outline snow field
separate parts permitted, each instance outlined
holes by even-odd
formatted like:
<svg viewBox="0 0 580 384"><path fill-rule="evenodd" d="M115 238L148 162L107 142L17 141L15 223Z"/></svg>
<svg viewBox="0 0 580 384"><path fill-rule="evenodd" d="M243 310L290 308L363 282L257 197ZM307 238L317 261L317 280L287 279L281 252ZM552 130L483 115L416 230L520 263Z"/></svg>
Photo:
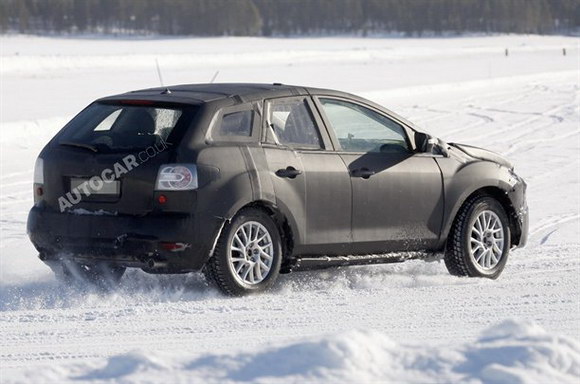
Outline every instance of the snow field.
<svg viewBox="0 0 580 384"><path fill-rule="evenodd" d="M72 381L175 382L209 381L300 382L380 381L437 382L578 382L580 323L580 65L578 39L561 37L507 36L436 39L252 39L248 38L127 40L18 37L2 37L0 75L0 382L63 382ZM117 291L105 293L85 288L60 286L40 260L26 236L26 217L32 202L32 168L38 152L66 121L96 97L158 85L154 61L158 56L166 83L206 82L220 69L217 81L278 82L342 89L365 96L401 114L442 139L481 146L506 155L516 164L516 172L527 180L531 219L529 246L512 252L504 274L496 281L450 277L441 260L299 273L283 276L271 293L243 298L227 298L207 287L202 275L155 276L129 270ZM567 47L568 56L561 56L561 47ZM507 46L511 56L502 55Z"/></svg>

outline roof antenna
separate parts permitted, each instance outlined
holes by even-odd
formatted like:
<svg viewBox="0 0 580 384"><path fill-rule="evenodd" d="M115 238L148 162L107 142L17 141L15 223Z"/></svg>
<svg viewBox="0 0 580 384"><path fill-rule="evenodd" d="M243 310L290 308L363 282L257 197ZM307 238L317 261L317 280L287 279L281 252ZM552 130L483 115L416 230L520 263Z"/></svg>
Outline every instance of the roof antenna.
<svg viewBox="0 0 580 384"><path fill-rule="evenodd" d="M218 70L217 70L214 75L210 81L210 85L212 82L213 84L218 75L220 71Z"/></svg>
<svg viewBox="0 0 580 384"><path fill-rule="evenodd" d="M162 77L162 75L158 59L156 57L155 62L156 60L156 66L159 79L161 86L163 87L164 85ZM164 94L170 94L171 92L167 86L166 89L161 93Z"/></svg>

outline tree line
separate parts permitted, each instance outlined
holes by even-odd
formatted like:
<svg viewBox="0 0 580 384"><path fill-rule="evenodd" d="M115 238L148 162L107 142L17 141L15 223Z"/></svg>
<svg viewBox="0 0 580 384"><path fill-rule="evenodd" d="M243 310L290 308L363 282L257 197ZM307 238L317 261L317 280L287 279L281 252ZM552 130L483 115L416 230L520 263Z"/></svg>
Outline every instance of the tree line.
<svg viewBox="0 0 580 384"><path fill-rule="evenodd" d="M0 31L39 34L147 34L213 36L274 36L347 34L356 35L390 34L397 33L408 36L435 35L454 33L531 33L535 34L576 33L580 30L580 0L0 0Z"/></svg>

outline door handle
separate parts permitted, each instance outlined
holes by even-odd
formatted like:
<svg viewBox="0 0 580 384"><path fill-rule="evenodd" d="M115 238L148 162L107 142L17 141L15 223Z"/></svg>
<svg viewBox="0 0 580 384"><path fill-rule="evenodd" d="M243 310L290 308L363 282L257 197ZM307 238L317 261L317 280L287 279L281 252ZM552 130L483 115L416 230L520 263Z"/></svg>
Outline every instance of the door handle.
<svg viewBox="0 0 580 384"><path fill-rule="evenodd" d="M351 171L351 176L355 177L359 177L365 179L367 179L374 175L377 172L367 169L369 168L359 168L361 169L356 169Z"/></svg>
<svg viewBox="0 0 580 384"><path fill-rule="evenodd" d="M280 169L276 171L276 175L283 178L287 178L294 179L294 178L302 173L302 171L294 168L295 167L289 166L288 167L284 169Z"/></svg>

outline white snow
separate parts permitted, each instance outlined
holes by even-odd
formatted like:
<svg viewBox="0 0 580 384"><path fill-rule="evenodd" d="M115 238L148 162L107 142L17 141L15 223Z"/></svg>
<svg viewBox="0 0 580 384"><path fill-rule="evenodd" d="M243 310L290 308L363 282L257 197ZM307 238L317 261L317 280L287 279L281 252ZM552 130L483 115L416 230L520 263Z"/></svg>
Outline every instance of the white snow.
<svg viewBox="0 0 580 384"><path fill-rule="evenodd" d="M353 330L297 342L220 354L207 353L195 358L176 352L145 352L136 350L93 361L66 365L59 364L17 371L5 383L40 381L63 382L68 380L89 382L116 381L141 383L146 382L182 382L226 383L245 382L268 383L305 383L401 382L410 383L448 382L491 383L577 383L580 372L580 345L576 340L550 334L536 324L507 320L484 331L475 342L449 347L395 342L384 333L371 330Z"/></svg>
<svg viewBox="0 0 580 384"><path fill-rule="evenodd" d="M431 39L330 38L292 39L220 38L134 40L51 38L12 36L1 39L0 147L0 382L124 381L129 382L225 382L230 381L281 382L391 381L396 382L579 382L580 298L580 60L578 39L563 37L507 36ZM335 88L366 96L403 115L442 139L481 146L508 156L516 164L516 171L527 180L531 222L529 246L512 252L504 274L496 281L449 277L441 260L285 274L270 293L242 298L227 298L207 287L201 275L154 276L130 270L118 290L109 293L59 285L37 256L26 235L26 215L32 203L32 172L36 156L46 142L79 110L99 96L158 85L154 58L159 58L165 83L207 82L219 70L218 82L278 82Z"/></svg>

